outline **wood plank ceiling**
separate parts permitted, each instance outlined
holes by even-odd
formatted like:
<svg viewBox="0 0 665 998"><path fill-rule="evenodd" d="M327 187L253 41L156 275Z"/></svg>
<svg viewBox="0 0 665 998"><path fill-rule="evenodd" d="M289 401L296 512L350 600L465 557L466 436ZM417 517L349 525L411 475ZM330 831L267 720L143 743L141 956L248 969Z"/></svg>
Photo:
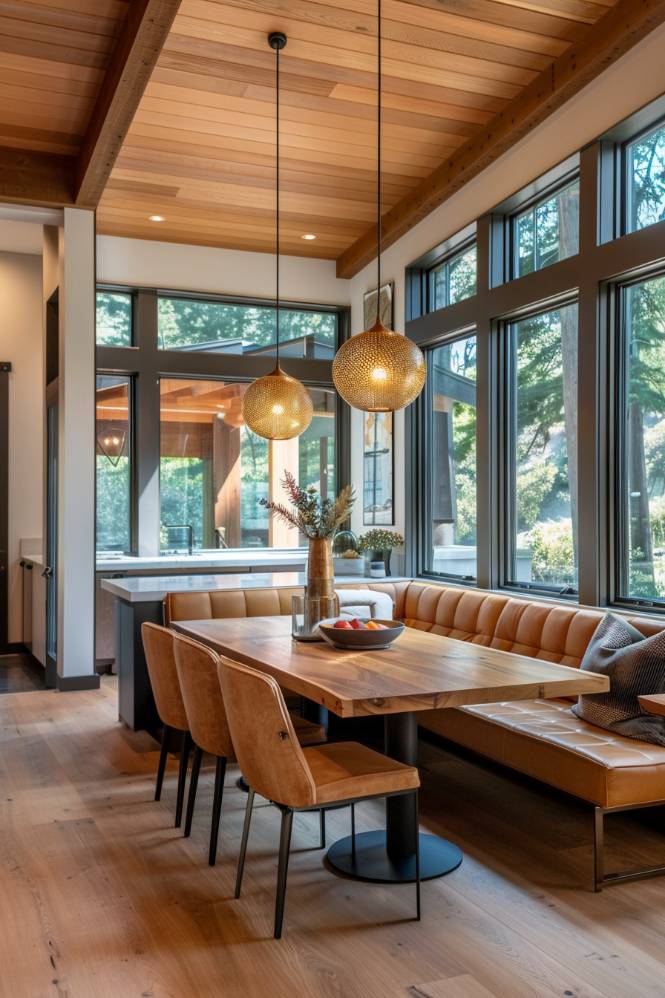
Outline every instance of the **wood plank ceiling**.
<svg viewBox="0 0 665 998"><path fill-rule="evenodd" d="M282 57L282 225L283 252L335 259L368 230L375 213L376 0L183 0L103 195L97 217L100 232L271 252L274 244L274 57L265 40L269 30L283 29L290 39ZM384 137L383 142L383 211L390 209L486 125L613 6L611 0L383 0ZM316 234L316 241L302 240L304 233ZM148 221L153 214L165 217L163 222Z"/></svg>
<svg viewBox="0 0 665 998"><path fill-rule="evenodd" d="M128 0L12 0L0 0L0 146L72 156L78 153L116 42L126 18L129 7Z"/></svg>

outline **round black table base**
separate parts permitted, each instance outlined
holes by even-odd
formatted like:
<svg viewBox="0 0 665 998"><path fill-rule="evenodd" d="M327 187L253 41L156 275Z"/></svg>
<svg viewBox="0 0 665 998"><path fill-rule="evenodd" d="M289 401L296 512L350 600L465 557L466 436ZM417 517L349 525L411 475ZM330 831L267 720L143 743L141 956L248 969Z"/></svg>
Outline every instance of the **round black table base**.
<svg viewBox="0 0 665 998"><path fill-rule="evenodd" d="M361 880L387 883L396 882L406 883L415 882L415 855L401 860L391 860L386 851L386 832L381 830L357 833L355 860L352 854L352 840L350 836L338 840L327 852L326 859L333 869L347 876ZM456 845L435 835L420 833L420 864L421 880L433 879L444 875L458 868L462 862L463 853Z"/></svg>

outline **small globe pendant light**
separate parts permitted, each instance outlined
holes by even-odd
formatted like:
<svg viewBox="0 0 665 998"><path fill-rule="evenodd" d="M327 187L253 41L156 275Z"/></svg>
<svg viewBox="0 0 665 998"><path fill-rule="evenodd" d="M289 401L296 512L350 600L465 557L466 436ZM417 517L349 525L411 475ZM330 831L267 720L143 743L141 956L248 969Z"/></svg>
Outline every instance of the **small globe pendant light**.
<svg viewBox="0 0 665 998"><path fill-rule="evenodd" d="M426 370L424 356L418 346L407 337L386 328L381 319L380 304L381 276L381 73L381 0L378 0L377 37L378 82L377 95L377 295L376 321L372 327L361 333L351 336L338 350L333 362L333 381L340 395L351 407L368 412L384 412L402 409L417 398L425 384Z"/></svg>
<svg viewBox="0 0 665 998"><path fill-rule="evenodd" d="M313 405L309 392L300 382L283 371L279 361L280 319L280 273L279 269L280 255L280 202L279 91L279 54L287 42L286 35L281 32L272 32L268 37L269 45L276 53L276 366L271 373L256 380L245 391L242 405L243 419L248 428L263 438L271 440L282 440L294 438L304 432L310 424L313 416Z"/></svg>

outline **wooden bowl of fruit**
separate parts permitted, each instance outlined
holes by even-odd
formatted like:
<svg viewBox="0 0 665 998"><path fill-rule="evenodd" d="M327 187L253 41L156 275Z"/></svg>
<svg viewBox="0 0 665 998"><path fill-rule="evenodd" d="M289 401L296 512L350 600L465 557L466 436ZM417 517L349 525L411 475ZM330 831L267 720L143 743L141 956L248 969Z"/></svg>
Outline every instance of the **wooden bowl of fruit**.
<svg viewBox="0 0 665 998"><path fill-rule="evenodd" d="M399 621L371 619L365 620L346 616L327 619L320 622L319 631L324 640L334 647L341 649L363 651L385 649L402 633L405 625Z"/></svg>

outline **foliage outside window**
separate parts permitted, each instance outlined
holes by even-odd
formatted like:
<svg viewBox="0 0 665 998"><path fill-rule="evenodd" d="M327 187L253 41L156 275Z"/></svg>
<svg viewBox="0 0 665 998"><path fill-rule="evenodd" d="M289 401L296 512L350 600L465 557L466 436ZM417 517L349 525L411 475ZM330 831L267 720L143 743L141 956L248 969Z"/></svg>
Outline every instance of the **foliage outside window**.
<svg viewBox="0 0 665 998"><path fill-rule="evenodd" d="M276 310L271 307L172 297L159 297L158 302L158 337L160 349L242 354L259 354L273 351L276 339ZM280 311L280 342L283 346L282 355L330 359L334 356L337 339L337 315L331 312L284 309Z"/></svg>
<svg viewBox="0 0 665 998"><path fill-rule="evenodd" d="M626 221L628 231L634 231L651 225L665 219L665 126L660 126L627 146L627 203Z"/></svg>
<svg viewBox="0 0 665 998"><path fill-rule="evenodd" d="M623 466L620 477L624 518L623 542L620 546L622 560L622 596L665 600L665 276L622 288L624 378L622 423L623 443Z"/></svg>
<svg viewBox="0 0 665 998"><path fill-rule="evenodd" d="M130 413L130 378L100 375L96 378L96 552L114 552L131 553L131 462Z"/></svg>
<svg viewBox="0 0 665 998"><path fill-rule="evenodd" d="M161 546L163 551L181 551L191 546L195 549L277 547L298 546L302 541L295 531L287 531L281 524L269 521L268 512L258 501L279 495L284 471L289 470L303 487L314 486L324 499L335 492L335 394L332 390L310 389L315 413L307 432L292 441L268 441L252 433L242 421L242 398L247 385L220 381L163 378L160 383L160 476Z"/></svg>
<svg viewBox="0 0 665 998"><path fill-rule="evenodd" d="M575 180L552 196L537 203L512 219L512 233L514 252L514 277L519 278L576 254L579 250L579 180Z"/></svg>
<svg viewBox="0 0 665 998"><path fill-rule="evenodd" d="M446 307L476 294L477 276L477 253L475 243L474 245L452 256L435 267L428 273L428 307L430 311Z"/></svg>
<svg viewBox="0 0 665 998"><path fill-rule="evenodd" d="M425 568L430 573L473 579L476 575L476 337L469 336L430 350L428 361L432 405L429 443L432 469L430 502L431 516L431 544L427 553Z"/></svg>
<svg viewBox="0 0 665 998"><path fill-rule="evenodd" d="M568 306L526 318L510 325L509 373L511 422L509 472L510 513L509 540L512 555L508 582L574 592L577 587L577 305Z"/></svg>
<svg viewBox="0 0 665 998"><path fill-rule="evenodd" d="M96 342L100 345L109 346L128 347L132 345L132 297L131 293L98 291L96 295Z"/></svg>

